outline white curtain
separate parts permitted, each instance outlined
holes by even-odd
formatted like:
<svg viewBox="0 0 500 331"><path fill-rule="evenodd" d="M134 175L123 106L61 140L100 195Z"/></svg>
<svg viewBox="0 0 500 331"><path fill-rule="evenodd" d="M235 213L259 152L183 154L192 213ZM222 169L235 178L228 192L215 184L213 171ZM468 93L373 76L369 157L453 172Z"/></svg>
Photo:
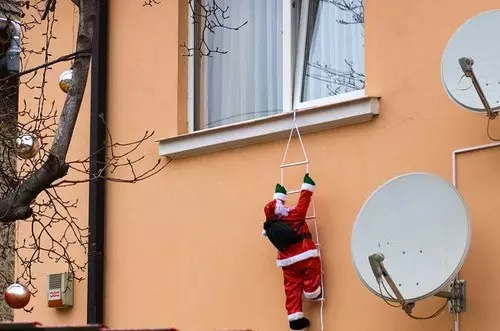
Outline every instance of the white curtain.
<svg viewBox="0 0 500 331"><path fill-rule="evenodd" d="M236 27L247 21L249 22L238 31L217 28L214 33L206 33L204 38L211 49L219 48L227 54L214 54L210 57L202 57L199 75L201 81L199 97L199 120L198 129L213 127L270 115L282 112L282 0L217 0L216 2L222 9L229 8L225 16L230 17L223 21L225 26ZM218 17L222 19L222 14L218 12Z"/></svg>
<svg viewBox="0 0 500 331"><path fill-rule="evenodd" d="M363 0L310 0L309 5L308 34L306 56L304 68L304 78L302 94L302 102L347 92L364 88L364 35Z"/></svg>

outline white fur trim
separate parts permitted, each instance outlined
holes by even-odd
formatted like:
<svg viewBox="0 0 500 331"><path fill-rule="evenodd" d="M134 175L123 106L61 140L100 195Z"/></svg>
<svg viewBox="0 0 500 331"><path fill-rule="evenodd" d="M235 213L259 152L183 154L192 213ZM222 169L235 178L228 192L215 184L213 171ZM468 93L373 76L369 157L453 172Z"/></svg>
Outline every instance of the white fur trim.
<svg viewBox="0 0 500 331"><path fill-rule="evenodd" d="M262 235L265 236L267 236L266 230L263 229L262 231Z"/></svg>
<svg viewBox="0 0 500 331"><path fill-rule="evenodd" d="M276 263L278 267L283 267L288 266L293 264L307 259L310 258L319 256L319 253L317 249L312 249L310 250L309 250L299 254L285 259L277 260Z"/></svg>
<svg viewBox="0 0 500 331"><path fill-rule="evenodd" d="M295 313L288 315L288 320L289 322L294 321L300 319L304 317L304 313L302 312L299 312Z"/></svg>
<svg viewBox="0 0 500 331"><path fill-rule="evenodd" d="M308 183L303 183L301 186L301 190L308 190L306 191L314 192L315 186Z"/></svg>
<svg viewBox="0 0 500 331"><path fill-rule="evenodd" d="M311 292L305 292L304 290L304 297L309 300L317 298L321 293L321 286L318 286L318 287L315 291Z"/></svg>
<svg viewBox="0 0 500 331"><path fill-rule="evenodd" d="M274 193L273 195L273 199L277 199L281 200L286 201L287 197L287 195L283 193Z"/></svg>

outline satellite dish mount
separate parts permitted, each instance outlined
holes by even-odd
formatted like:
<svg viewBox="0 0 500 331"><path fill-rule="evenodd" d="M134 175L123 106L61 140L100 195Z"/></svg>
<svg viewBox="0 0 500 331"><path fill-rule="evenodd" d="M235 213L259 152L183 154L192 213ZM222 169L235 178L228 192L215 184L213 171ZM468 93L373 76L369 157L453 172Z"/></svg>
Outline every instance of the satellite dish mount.
<svg viewBox="0 0 500 331"><path fill-rule="evenodd" d="M385 258L382 253L376 253L369 256L368 259L374 275L380 287L383 288L383 280L385 279L395 296L394 298L389 294L392 300L398 302L406 313L411 314L413 309L415 306L415 302L405 300L385 266L383 262ZM452 313L461 313L466 311L466 281L464 280L455 279L450 285L450 291L439 291L433 296L447 299L449 302L449 311Z"/></svg>

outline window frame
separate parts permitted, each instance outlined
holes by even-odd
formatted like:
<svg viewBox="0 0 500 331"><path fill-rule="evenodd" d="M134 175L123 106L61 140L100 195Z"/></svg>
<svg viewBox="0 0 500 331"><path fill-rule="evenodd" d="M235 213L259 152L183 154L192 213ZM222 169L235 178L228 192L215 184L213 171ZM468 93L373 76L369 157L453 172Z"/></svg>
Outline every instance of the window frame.
<svg viewBox="0 0 500 331"><path fill-rule="evenodd" d="M354 91L307 101L300 101L302 98L302 88L304 81L303 77L306 48L306 40L308 23L309 0L302 0L301 3L298 32L296 39L294 36L294 29L296 28L294 20L294 9L293 7L295 0L281 0L283 3L283 20L282 24L283 32L283 56L282 99L283 110L280 114L292 113L295 110L300 111L308 109L320 108L334 105L347 99L366 96L364 89ZM196 89L197 84L196 61L195 56L188 56L188 94L187 125L188 133L192 133L208 129L200 129L196 130L197 109L199 104L196 96L198 91ZM196 42L196 26L192 23L192 19L189 15L188 20L188 47L193 49ZM234 123L236 124L248 122L253 120L246 120ZM263 119L270 116L264 116Z"/></svg>
<svg viewBox="0 0 500 331"><path fill-rule="evenodd" d="M187 56L188 60L188 68L187 91L187 129L188 133L196 132L195 127L195 117L196 113L195 96L196 92L195 87L196 78L195 67L195 56L193 55L191 56ZM189 49L194 49L196 32L195 24L191 22L192 18L191 15L188 15L188 45Z"/></svg>
<svg viewBox="0 0 500 331"><path fill-rule="evenodd" d="M380 103L378 95L368 95L365 89L357 90L350 92L304 102L298 102L300 95L294 96L295 88L302 85L302 76L296 69L303 60L297 58L305 55L305 38L308 31L304 30L302 38L292 38L292 33L300 35L300 29L292 24L294 18L292 7L293 0L280 0L285 3L283 15L283 30L288 32L283 39L283 112L276 114L199 130L194 130L195 126L197 101L194 97L198 85L195 79L194 71L196 64L195 56L189 56L187 60L188 67L187 88L188 92L187 107L187 132L177 132L167 137L158 139L158 154L169 159L179 159L235 149L252 145L288 138L290 133L292 116L290 116L293 110L297 110L295 118L303 135L373 121L379 114ZM194 40L196 26L188 21L188 34L191 44ZM303 55L295 49L303 49ZM301 47L296 48L294 43Z"/></svg>

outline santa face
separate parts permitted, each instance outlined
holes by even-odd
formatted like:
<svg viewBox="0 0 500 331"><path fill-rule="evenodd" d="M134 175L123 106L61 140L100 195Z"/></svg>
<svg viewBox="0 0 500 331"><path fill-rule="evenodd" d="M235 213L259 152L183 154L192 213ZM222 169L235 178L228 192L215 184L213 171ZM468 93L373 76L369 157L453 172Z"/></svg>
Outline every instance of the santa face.
<svg viewBox="0 0 500 331"><path fill-rule="evenodd" d="M286 207L283 201L278 199L276 201L275 211L275 215L276 215L278 219L283 217L287 217L289 214L290 208Z"/></svg>

